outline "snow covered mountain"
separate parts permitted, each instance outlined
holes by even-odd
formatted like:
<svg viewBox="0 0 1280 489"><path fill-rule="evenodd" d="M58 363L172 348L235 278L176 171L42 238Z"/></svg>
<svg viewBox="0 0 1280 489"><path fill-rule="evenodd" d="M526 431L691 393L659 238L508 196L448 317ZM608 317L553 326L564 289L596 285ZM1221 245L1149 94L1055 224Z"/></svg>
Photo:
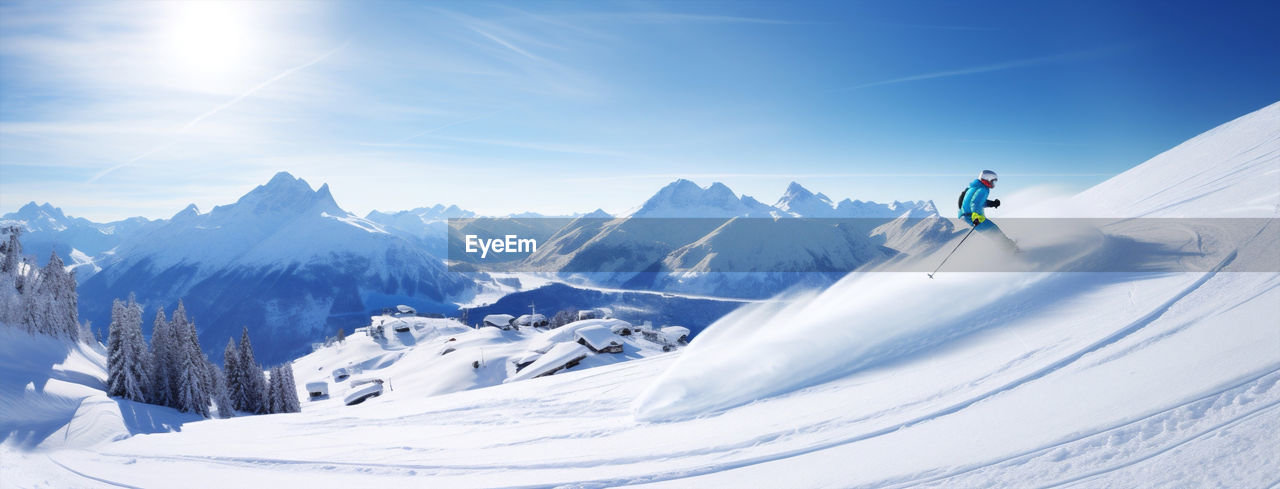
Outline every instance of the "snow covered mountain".
<svg viewBox="0 0 1280 489"><path fill-rule="evenodd" d="M581 219L564 226L525 261L529 269L566 272L600 285L735 297L764 298L794 286L826 286L850 270L904 253L924 253L951 238L952 224L940 219L931 201L884 204L846 200L839 207L823 194L814 194L793 181L775 207L764 204L749 196L739 196L721 182L705 188L682 178L664 187L628 217L615 219Z"/></svg>
<svg viewBox="0 0 1280 489"><path fill-rule="evenodd" d="M830 198L821 193L814 193L797 183L792 182L774 206L786 216L812 218L896 218L908 214L913 218L923 218L937 215L937 210L931 201L919 201L895 202L884 204L868 201L846 199L834 204Z"/></svg>
<svg viewBox="0 0 1280 489"><path fill-rule="evenodd" d="M342 326L357 326L373 310L404 303L426 311L452 311L454 301L474 294L474 281L456 274L447 273L440 259L404 238L339 208L325 184L315 191L304 181L282 172L231 204L217 207L205 214L191 205L156 228L120 243L115 254L119 260L83 283L80 291L81 314L98 325L106 325L112 300L136 292L139 302L151 308L163 306L171 310L181 298L200 327L202 344L209 349L219 346L246 324L262 335L260 358L269 363L301 354L309 344Z"/></svg>
<svg viewBox="0 0 1280 489"><path fill-rule="evenodd" d="M255 486L280 481L310 487L399 486L684 487L1271 487L1277 477L1273 460L1280 459L1280 327L1280 272L1225 272L1220 268L1205 272L1043 273L942 273L932 280L918 273L854 273L823 292L760 302L717 321L681 352L428 398L433 382L465 386L474 367L398 371L387 398L354 406L305 403L301 413L182 423L180 431L101 442L73 435L115 420L103 403L75 404L84 394L65 395L62 421L19 418L25 407L6 403L0 414L17 427L0 447L7 481L19 486L166 486L178 472L194 487ZM1070 209L1104 197L1133 207L1099 210L1118 216L1253 217L1263 228L1279 216L1280 103L1226 124L1081 194ZM1069 245L1076 270L1127 257L1149 235L1107 236L1063 243L1057 236L1027 237L1028 252ZM409 357L392 350L382 355L323 353L296 363L299 380L353 360L381 362ZM1218 243L1203 241L1190 228L1180 240L1145 242L1176 259L1193 259ZM72 443L37 453L20 447L20 440L63 429ZM69 365L86 355L38 355L34 365L59 371L92 370ZM26 378L4 370L0 399L25 387ZM1276 248L1280 243L1244 241L1230 246ZM123 416L126 420L169 419L142 413ZM63 390L65 380L47 380L45 390ZM84 385L83 376L54 375ZM418 349L440 348L424 339ZM1260 228L1258 240L1276 236Z"/></svg>
<svg viewBox="0 0 1280 489"><path fill-rule="evenodd" d="M444 256L447 252L446 241L448 232L447 220L451 218L464 218L477 217L474 212L462 209L454 205L446 207L440 203L430 207L424 207L391 213L385 213L373 210L364 219L378 224L388 231L401 233L415 240L430 253L437 256Z"/></svg>
<svg viewBox="0 0 1280 489"><path fill-rule="evenodd" d="M724 184L717 182L704 189L690 180L678 179L659 190L628 217L660 218L696 217L700 218L737 217L775 217L778 210L746 195L740 197Z"/></svg>
<svg viewBox="0 0 1280 489"><path fill-rule="evenodd" d="M17 211L0 217L0 226L19 226L23 231L24 254L35 255L41 265L47 261L51 251L55 251L69 264L75 266L78 280L83 281L102 268L94 261L110 259L109 255L115 247L136 233L142 233L157 226L160 222L137 217L106 223L96 223L83 218L66 216L61 209L47 203L39 205L31 201Z"/></svg>

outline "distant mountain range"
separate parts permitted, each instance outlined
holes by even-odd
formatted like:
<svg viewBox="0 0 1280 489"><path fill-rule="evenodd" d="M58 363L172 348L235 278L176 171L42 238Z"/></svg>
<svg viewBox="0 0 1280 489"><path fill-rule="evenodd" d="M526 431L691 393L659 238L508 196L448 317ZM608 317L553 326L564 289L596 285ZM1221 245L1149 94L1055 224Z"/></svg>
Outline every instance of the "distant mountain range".
<svg viewBox="0 0 1280 489"><path fill-rule="evenodd" d="M939 217L933 202L895 202L888 204L847 200L836 204L823 194L815 194L793 181L776 204L771 206L745 195L739 196L721 182L705 188L683 178L664 187L627 217L612 219L578 219L564 226L526 260L526 269L570 272L589 282L617 287L751 298L764 298L796 285L822 286L861 266L887 260L907 251L924 251L949 239L954 230L949 220L923 218ZM911 242L894 238L911 235Z"/></svg>
<svg viewBox="0 0 1280 489"><path fill-rule="evenodd" d="M197 322L205 349L217 352L243 325L250 325L265 362L277 361L303 354L308 345L343 327L364 324L372 310L407 303L423 311L451 313L480 295L510 289L511 279L496 280L483 273L450 273L444 266L448 219L478 217L476 213L454 206L439 205L389 213L375 211L362 218L340 208L325 185L315 188L283 171L235 201L203 213L193 204L167 219L132 218L103 224L68 216L52 205L30 203L0 221L24 228L24 251L44 262L54 250L75 268L80 286L81 317L104 329L108 325L111 300L133 294L152 311L158 306L171 310L181 298ZM603 272L565 275L561 278L636 289L680 291L760 298L797 284L823 285L852 267L901 252L887 244L897 235L928 236L921 229L835 229L802 240L772 240L766 250L746 245L762 223L739 218L868 217L887 218L936 216L931 202L895 202L887 204L847 200L836 203L793 182L773 206L715 183L705 188L682 178L664 187L627 216L617 218L601 210L570 216L544 216L533 212L501 216L533 223L540 217L560 217L551 228L530 230L548 238L532 261ZM664 273L696 262L707 271L734 260L762 260L766 267L780 260L810 260L797 266L829 267L830 275ZM655 218L707 217L685 229L673 229Z"/></svg>

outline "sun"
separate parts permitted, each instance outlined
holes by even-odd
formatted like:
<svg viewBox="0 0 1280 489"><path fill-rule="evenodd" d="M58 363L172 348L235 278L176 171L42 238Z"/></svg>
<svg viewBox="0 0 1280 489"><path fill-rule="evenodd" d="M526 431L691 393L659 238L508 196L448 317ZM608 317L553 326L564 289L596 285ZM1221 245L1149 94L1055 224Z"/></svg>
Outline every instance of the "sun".
<svg viewBox="0 0 1280 489"><path fill-rule="evenodd" d="M244 6L250 2L216 1L183 1L166 4L171 9L165 21L165 33L162 37L171 67L180 74L208 82L226 81L243 72L249 64L252 53L252 15Z"/></svg>

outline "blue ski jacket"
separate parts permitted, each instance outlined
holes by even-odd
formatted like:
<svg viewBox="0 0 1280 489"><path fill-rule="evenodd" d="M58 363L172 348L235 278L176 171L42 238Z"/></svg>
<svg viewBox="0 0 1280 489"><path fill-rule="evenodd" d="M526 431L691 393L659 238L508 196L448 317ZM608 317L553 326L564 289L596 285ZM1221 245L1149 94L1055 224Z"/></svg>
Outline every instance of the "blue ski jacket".
<svg viewBox="0 0 1280 489"><path fill-rule="evenodd" d="M962 200L962 204L958 216L959 218L968 220L973 212L985 216L984 211L989 193L989 189L978 179L974 179L969 185L969 187Z"/></svg>

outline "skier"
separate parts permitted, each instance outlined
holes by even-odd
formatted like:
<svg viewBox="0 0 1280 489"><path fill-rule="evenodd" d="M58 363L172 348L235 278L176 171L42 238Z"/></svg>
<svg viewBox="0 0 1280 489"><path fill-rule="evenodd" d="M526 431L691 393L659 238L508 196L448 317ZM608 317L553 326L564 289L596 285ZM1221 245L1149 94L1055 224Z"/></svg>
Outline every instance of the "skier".
<svg viewBox="0 0 1280 489"><path fill-rule="evenodd" d="M983 170L977 179L971 182L966 190L961 194L959 204L959 217L971 223L977 231L1000 244L1010 251L1015 253L1020 251L1014 242L1006 236L994 222L986 218L984 210L987 207L997 208L1001 205L999 199L987 200L991 188L993 188L998 178L996 172L989 170Z"/></svg>

